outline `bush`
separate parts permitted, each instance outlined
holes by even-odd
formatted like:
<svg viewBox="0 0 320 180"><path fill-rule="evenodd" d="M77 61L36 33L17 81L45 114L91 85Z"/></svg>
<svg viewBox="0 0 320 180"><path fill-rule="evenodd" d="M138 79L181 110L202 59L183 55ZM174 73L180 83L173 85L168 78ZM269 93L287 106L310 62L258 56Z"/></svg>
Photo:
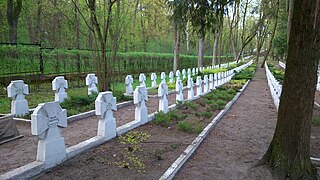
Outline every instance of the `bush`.
<svg viewBox="0 0 320 180"><path fill-rule="evenodd" d="M71 96L68 98L63 101L65 102L60 103L60 104L63 109L67 109L67 115L69 116L77 114L91 110L95 110L95 106L94 102L98 94L94 94L86 96Z"/></svg>
<svg viewBox="0 0 320 180"><path fill-rule="evenodd" d="M178 110L174 110L164 114L163 112L159 112L159 113L155 115L155 118L153 122L154 123L157 125L163 126L164 127L168 127L172 125L173 125L174 121L180 121L186 118L187 116L188 115L183 115L179 114Z"/></svg>
<svg viewBox="0 0 320 180"><path fill-rule="evenodd" d="M181 120L178 124L178 130L184 132L190 133L193 132L193 128L191 123L182 121Z"/></svg>

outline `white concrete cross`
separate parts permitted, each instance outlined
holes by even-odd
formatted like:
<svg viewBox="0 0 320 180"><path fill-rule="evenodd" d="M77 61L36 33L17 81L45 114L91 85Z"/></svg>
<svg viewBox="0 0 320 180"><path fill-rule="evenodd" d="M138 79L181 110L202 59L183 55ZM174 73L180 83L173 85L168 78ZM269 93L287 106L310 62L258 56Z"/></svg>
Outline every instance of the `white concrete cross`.
<svg viewBox="0 0 320 180"><path fill-rule="evenodd" d="M170 83L173 83L174 81L174 75L173 71L170 71L169 76L170 79L169 80Z"/></svg>
<svg viewBox="0 0 320 180"><path fill-rule="evenodd" d="M91 95L93 93L98 93L98 90L96 85L98 84L98 80L97 76L94 75L96 74L88 74L86 77L86 84L88 87L88 95Z"/></svg>
<svg viewBox="0 0 320 180"><path fill-rule="evenodd" d="M166 82L166 76L165 72L162 72L161 75L161 82Z"/></svg>
<svg viewBox="0 0 320 180"><path fill-rule="evenodd" d="M188 76L187 77L188 79L191 78L192 74L191 69L189 67L187 71Z"/></svg>
<svg viewBox="0 0 320 180"><path fill-rule="evenodd" d="M195 76L196 70L195 72L195 68L192 68L192 76Z"/></svg>
<svg viewBox="0 0 320 180"><path fill-rule="evenodd" d="M219 87L221 84L221 72L218 72L217 77L217 86Z"/></svg>
<svg viewBox="0 0 320 180"><path fill-rule="evenodd" d="M67 93L64 91L68 88L68 84L67 80L65 80L64 76L57 76L59 77L55 77L55 78L52 82L52 88L55 92L55 101L57 101L61 103L62 102L67 98Z"/></svg>
<svg viewBox="0 0 320 180"><path fill-rule="evenodd" d="M204 75L204 93L207 93L209 90L209 86L208 75Z"/></svg>
<svg viewBox="0 0 320 180"><path fill-rule="evenodd" d="M214 89L214 78L213 74L209 74L209 89L212 90Z"/></svg>
<svg viewBox="0 0 320 180"><path fill-rule="evenodd" d="M151 73L151 76L152 86L150 87L155 88L157 85L157 81L156 83L157 77L156 73Z"/></svg>
<svg viewBox="0 0 320 180"><path fill-rule="evenodd" d="M183 101L183 84L181 80L180 79L179 81L177 76L176 87L176 102L181 101Z"/></svg>
<svg viewBox="0 0 320 180"><path fill-rule="evenodd" d="M167 98L168 94L168 88L166 84L166 82L161 82L158 89L159 105L159 111L162 111L165 115L168 111L168 102Z"/></svg>
<svg viewBox="0 0 320 180"><path fill-rule="evenodd" d="M182 73L183 79L182 77L183 80L186 79L186 70L184 69L183 68Z"/></svg>
<svg viewBox="0 0 320 180"><path fill-rule="evenodd" d="M181 75L179 70L177 70L176 73L176 79L179 80L180 80L180 75Z"/></svg>
<svg viewBox="0 0 320 180"><path fill-rule="evenodd" d="M125 79L126 90L126 94L131 95L133 92L133 86L132 88L133 79L132 75L127 75Z"/></svg>
<svg viewBox="0 0 320 180"><path fill-rule="evenodd" d="M135 103L137 106L135 109L135 120L139 121L141 123L139 124L144 124L148 122L148 110L146 105L146 101L148 101L148 94L145 86L137 86L134 92L134 98L133 96L134 101L134 105Z"/></svg>
<svg viewBox="0 0 320 180"><path fill-rule="evenodd" d="M188 78L187 84L188 92L188 100L192 100L194 97L194 83L192 78Z"/></svg>
<svg viewBox="0 0 320 180"><path fill-rule="evenodd" d="M214 75L214 84L213 88L216 89L214 88L218 87L218 75L216 72Z"/></svg>
<svg viewBox="0 0 320 180"><path fill-rule="evenodd" d="M195 84L197 88L197 96L201 95L202 93L202 81L201 76L198 76L196 80L196 84Z"/></svg>
<svg viewBox="0 0 320 180"><path fill-rule="evenodd" d="M198 66L195 70L196 76L199 72L199 69Z"/></svg>
<svg viewBox="0 0 320 180"><path fill-rule="evenodd" d="M31 131L32 135L37 135L39 138L37 153L37 161L45 162L46 166L51 166L49 165L55 164L62 161L66 156L66 148L64 139L61 135L59 128L67 128L67 111L61 108L58 101L53 101L55 102L50 102L39 104L35 109L31 117Z"/></svg>
<svg viewBox="0 0 320 180"><path fill-rule="evenodd" d="M140 73L139 78L140 86L145 86L146 88L145 80L146 82L146 77L144 73Z"/></svg>
<svg viewBox="0 0 320 180"><path fill-rule="evenodd" d="M25 115L29 113L28 101L25 99L25 95L28 95L29 93L28 85L23 82L25 81L21 80L17 80L15 81L11 81L11 82L7 88L7 91L8 97L12 99L11 106L11 114L15 114L17 116L21 116Z"/></svg>
<svg viewBox="0 0 320 180"><path fill-rule="evenodd" d="M108 91L104 92L100 92L95 101L95 111L96 115L102 116L98 123L98 127L97 136L99 136L103 137L107 139L111 139L115 137L116 137L116 121L114 117L113 116L113 111L117 111L116 98L114 97L113 96L111 91Z"/></svg>

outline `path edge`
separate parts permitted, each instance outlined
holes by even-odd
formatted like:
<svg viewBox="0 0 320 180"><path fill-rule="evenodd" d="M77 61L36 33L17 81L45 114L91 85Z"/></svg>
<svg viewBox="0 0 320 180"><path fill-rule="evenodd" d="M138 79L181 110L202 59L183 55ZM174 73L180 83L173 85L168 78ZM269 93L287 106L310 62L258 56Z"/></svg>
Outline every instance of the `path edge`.
<svg viewBox="0 0 320 180"><path fill-rule="evenodd" d="M224 109L220 111L218 115L214 117L214 118L203 130L193 141L176 160L165 172L159 179L160 180L171 180L180 169L191 156L199 146L209 133L211 129L215 127L221 119L228 111L232 106L239 98L247 87L251 81L252 80L248 80L244 85L240 91L236 95L225 107Z"/></svg>

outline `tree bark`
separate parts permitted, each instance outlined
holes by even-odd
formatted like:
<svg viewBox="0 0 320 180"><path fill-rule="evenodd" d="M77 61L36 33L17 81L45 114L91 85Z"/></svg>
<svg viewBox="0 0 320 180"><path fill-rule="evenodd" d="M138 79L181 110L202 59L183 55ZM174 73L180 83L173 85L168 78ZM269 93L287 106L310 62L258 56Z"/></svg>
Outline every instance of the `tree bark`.
<svg viewBox="0 0 320 180"><path fill-rule="evenodd" d="M179 59L180 45L180 31L178 27L178 25L175 21L175 19L173 23L174 29L174 54L173 69L174 73L178 68Z"/></svg>
<svg viewBox="0 0 320 180"><path fill-rule="evenodd" d="M310 148L311 122L313 111L313 107L317 78L317 68L320 54L319 49L320 41L320 0L293 0L293 9L291 26L289 39L288 54L286 65L284 83L280 101L277 124L273 139L263 159L272 169L277 169L282 177L289 176L290 179L316 179L316 170L310 160Z"/></svg>
<svg viewBox="0 0 320 180"><path fill-rule="evenodd" d="M203 67L203 61L204 51L203 53L204 49L204 40L205 36L204 32L199 32L198 37L198 67Z"/></svg>
<svg viewBox="0 0 320 180"><path fill-rule="evenodd" d="M213 53L212 65L215 66L218 62L217 54L218 48L219 38L220 34L219 32L215 32L214 37ZM218 31L217 29L216 31Z"/></svg>
<svg viewBox="0 0 320 180"><path fill-rule="evenodd" d="M9 39L10 43L17 43L17 33L18 21L22 8L22 0L16 0L16 3L14 3L14 0L7 0L7 20L9 27Z"/></svg>

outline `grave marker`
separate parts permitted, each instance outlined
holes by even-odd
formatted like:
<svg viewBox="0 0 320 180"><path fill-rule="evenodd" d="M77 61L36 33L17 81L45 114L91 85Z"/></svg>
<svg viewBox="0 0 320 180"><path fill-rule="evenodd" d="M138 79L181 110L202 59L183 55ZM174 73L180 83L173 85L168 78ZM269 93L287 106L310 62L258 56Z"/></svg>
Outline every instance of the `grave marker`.
<svg viewBox="0 0 320 180"><path fill-rule="evenodd" d="M145 80L146 82L146 77L144 73L140 73L139 78L140 86L142 86L146 87Z"/></svg>
<svg viewBox="0 0 320 180"><path fill-rule="evenodd" d="M181 80L180 79L179 81L177 76L176 89L176 102L179 101L183 101L183 84Z"/></svg>
<svg viewBox="0 0 320 180"><path fill-rule="evenodd" d="M144 124L148 122L148 110L146 106L146 101L148 101L148 94L145 86L137 86L134 92L134 104L138 105L137 106L135 109L135 120L139 121L141 123L139 124Z"/></svg>
<svg viewBox="0 0 320 180"><path fill-rule="evenodd" d="M15 81L11 81L11 82L7 88L7 91L8 97L12 99L11 104L11 114L15 114L17 116L23 116L29 113L28 101L25 99L25 95L28 95L29 93L28 85L23 82L25 81L21 80L17 80Z"/></svg>
<svg viewBox="0 0 320 180"><path fill-rule="evenodd" d="M209 86L208 75L204 75L204 82L203 80L204 84L204 93L207 93L209 90Z"/></svg>
<svg viewBox="0 0 320 180"><path fill-rule="evenodd" d="M196 80L197 93L197 97L198 96L202 94L202 81L201 76L198 76Z"/></svg>
<svg viewBox="0 0 320 180"><path fill-rule="evenodd" d="M65 80L64 76L57 76L59 77L55 77L55 78L52 82L52 88L55 92L55 101L57 101L61 103L62 102L67 98L67 93L64 91L68 88L68 84L67 80Z"/></svg>
<svg viewBox="0 0 320 180"><path fill-rule="evenodd" d="M161 82L166 82L166 76L165 72L162 72L161 75Z"/></svg>
<svg viewBox="0 0 320 180"><path fill-rule="evenodd" d="M132 75L127 75L125 79L126 90L126 94L131 95L133 92L133 86L132 88L133 79Z"/></svg>
<svg viewBox="0 0 320 180"><path fill-rule="evenodd" d="M182 73L183 79L182 77L183 80L186 79L186 70L184 69L183 68Z"/></svg>
<svg viewBox="0 0 320 180"><path fill-rule="evenodd" d="M61 108L58 101L53 101L55 102L50 102L39 104L35 109L31 117L31 131L32 135L37 135L39 138L37 153L37 161L45 162L45 164L49 166L61 162L66 156L66 148L64 138L61 136L59 128L67 128L67 111Z"/></svg>
<svg viewBox="0 0 320 180"><path fill-rule="evenodd" d="M155 88L157 85L157 81L156 83L157 77L156 73L151 73L151 76L152 86L150 87Z"/></svg>
<svg viewBox="0 0 320 180"><path fill-rule="evenodd" d="M88 74L86 77L86 84L88 87L88 95L91 95L93 93L98 93L98 90L96 85L98 84L98 80L97 76L94 75L96 74Z"/></svg>
<svg viewBox="0 0 320 180"><path fill-rule="evenodd" d="M187 84L188 92L188 100L192 100L194 97L194 83L192 78L188 78Z"/></svg>
<svg viewBox="0 0 320 180"><path fill-rule="evenodd" d="M174 75L173 71L170 71L169 76L169 82L172 83L174 82Z"/></svg>
<svg viewBox="0 0 320 180"><path fill-rule="evenodd" d="M115 137L116 137L116 121L114 117L113 116L113 111L117 111L116 98L114 97L113 96L111 91L108 91L104 92L100 92L95 101L95 111L96 115L100 115L101 119L100 120L99 118L97 135L103 137L107 139L111 139Z"/></svg>
<svg viewBox="0 0 320 180"><path fill-rule="evenodd" d="M167 98L168 92L168 88L165 82L161 82L158 89L159 105L159 111L162 111L165 115L168 111L168 102Z"/></svg>

